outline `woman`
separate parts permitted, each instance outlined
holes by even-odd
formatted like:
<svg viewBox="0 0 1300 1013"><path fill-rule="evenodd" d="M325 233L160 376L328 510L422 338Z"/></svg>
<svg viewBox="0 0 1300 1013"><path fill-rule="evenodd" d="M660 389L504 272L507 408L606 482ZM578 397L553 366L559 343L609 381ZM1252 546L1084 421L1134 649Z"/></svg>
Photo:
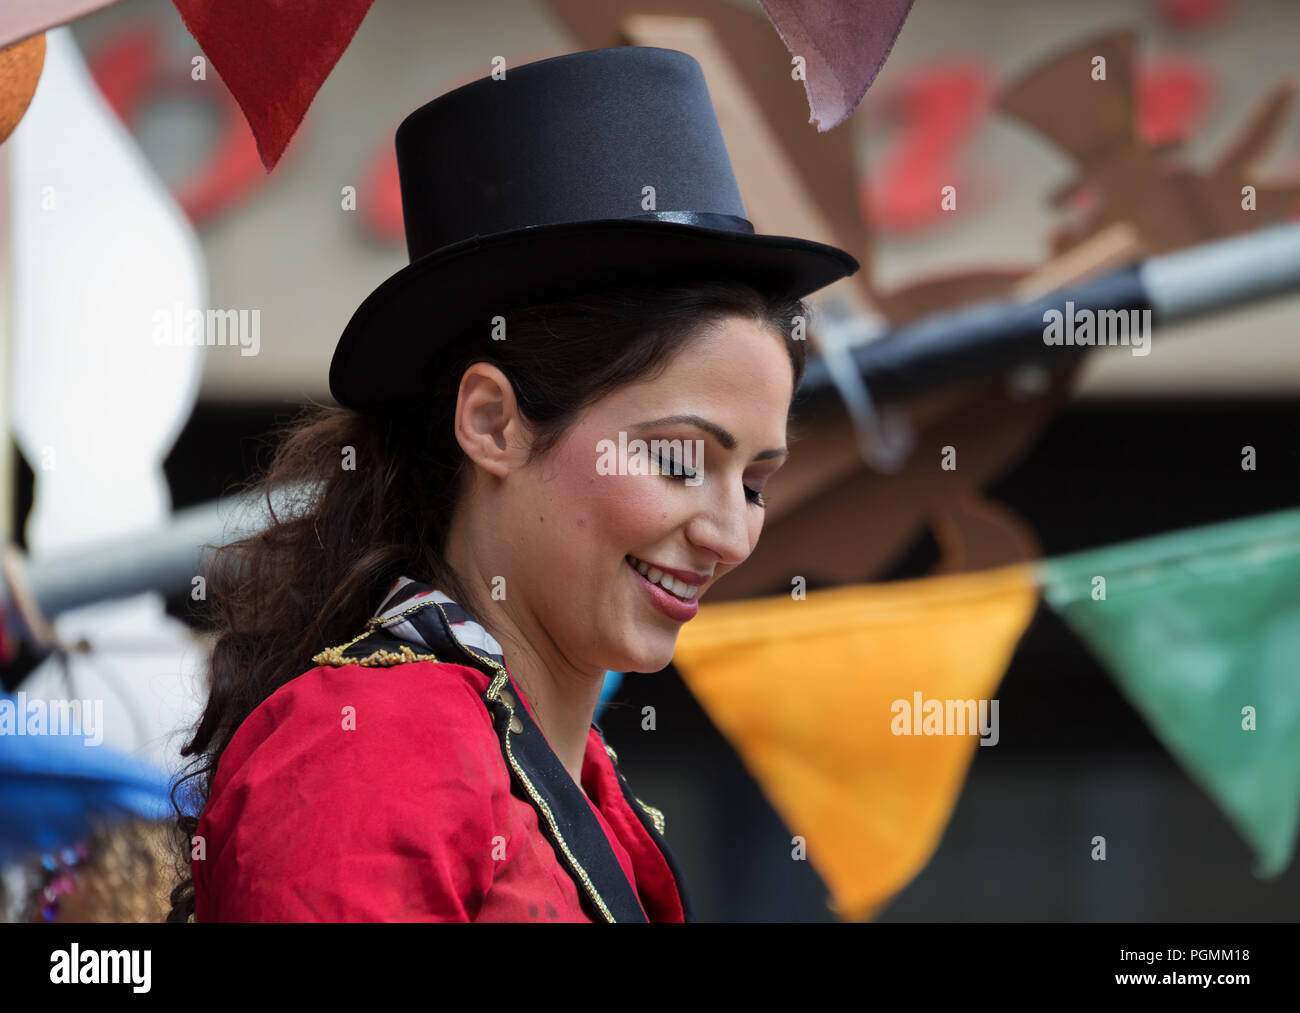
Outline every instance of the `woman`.
<svg viewBox="0 0 1300 1013"><path fill-rule="evenodd" d="M635 797L593 717L606 670L656 672L670 663L677 634L710 585L749 556L762 530L763 487L786 457L786 418L805 363L803 295L858 268L847 252L800 239L755 235L745 216L698 63L673 50L621 47L538 61L452 91L410 114L396 137L410 264L368 296L343 333L329 373L338 407L315 407L285 435L263 485L310 490L265 530L220 552L209 569L208 596L221 616L208 705L185 755L197 756L202 816L179 815L193 877L174 892L172 920L686 921L694 917L658 811Z"/></svg>

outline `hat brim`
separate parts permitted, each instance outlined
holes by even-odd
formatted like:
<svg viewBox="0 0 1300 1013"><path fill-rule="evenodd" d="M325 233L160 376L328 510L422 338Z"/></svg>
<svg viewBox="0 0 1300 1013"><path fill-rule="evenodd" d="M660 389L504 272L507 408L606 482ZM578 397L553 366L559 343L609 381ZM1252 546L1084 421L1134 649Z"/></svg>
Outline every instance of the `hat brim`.
<svg viewBox="0 0 1300 1013"><path fill-rule="evenodd" d="M678 223L616 219L546 225L468 239L415 260L379 285L355 310L336 347L329 371L330 392L340 404L360 410L419 395L423 368L446 343L476 327L487 331L494 316L516 308L622 282L652 282L722 278L746 279L762 289L801 298L859 270L856 258L836 247L793 237L747 234Z"/></svg>

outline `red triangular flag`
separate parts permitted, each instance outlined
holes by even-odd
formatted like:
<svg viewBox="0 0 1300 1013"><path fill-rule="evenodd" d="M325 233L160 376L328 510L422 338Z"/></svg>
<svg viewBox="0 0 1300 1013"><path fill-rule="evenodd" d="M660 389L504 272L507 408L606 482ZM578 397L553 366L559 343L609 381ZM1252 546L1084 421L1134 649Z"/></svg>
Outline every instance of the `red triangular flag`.
<svg viewBox="0 0 1300 1013"><path fill-rule="evenodd" d="M238 102L256 138L259 155L268 173L280 158L322 84L353 37L374 0L172 0L186 26Z"/></svg>

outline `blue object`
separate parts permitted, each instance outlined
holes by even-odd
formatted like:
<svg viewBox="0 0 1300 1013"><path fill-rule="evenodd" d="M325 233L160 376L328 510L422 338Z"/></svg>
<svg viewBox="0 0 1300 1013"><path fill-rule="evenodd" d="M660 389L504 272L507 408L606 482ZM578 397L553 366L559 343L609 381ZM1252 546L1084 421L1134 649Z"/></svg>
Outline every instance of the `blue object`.
<svg viewBox="0 0 1300 1013"><path fill-rule="evenodd" d="M30 857L32 853L51 852L79 841L105 817L163 819L174 813L170 801L170 779L167 771L103 745L88 746L82 737L63 734L0 734L0 865ZM0 701L7 701L22 722L27 715L18 708L18 699L10 694L0 694Z"/></svg>
<svg viewBox="0 0 1300 1013"><path fill-rule="evenodd" d="M602 691L597 703L595 714L595 720L599 720L605 706L616 694L621 684L623 673L610 671L607 670Z"/></svg>
<svg viewBox="0 0 1300 1013"><path fill-rule="evenodd" d="M104 745L89 746L78 736L54 734L0 734L0 865L54 851L79 841L104 819L136 817L162 820L174 814L170 800L171 779L166 771ZM624 673L607 671L596 709L596 720L620 687ZM0 694L17 711L19 702L12 694ZM25 720L25 714L18 712L18 720Z"/></svg>

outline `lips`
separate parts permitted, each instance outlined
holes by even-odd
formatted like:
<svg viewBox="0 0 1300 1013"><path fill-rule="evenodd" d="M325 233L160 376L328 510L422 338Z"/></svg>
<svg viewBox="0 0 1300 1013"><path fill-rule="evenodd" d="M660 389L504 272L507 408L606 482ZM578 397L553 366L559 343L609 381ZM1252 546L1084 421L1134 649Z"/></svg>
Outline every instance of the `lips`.
<svg viewBox="0 0 1300 1013"><path fill-rule="evenodd" d="M648 582L664 588L669 593L684 601L691 601L695 599L700 589L710 578L688 571L674 570L656 566L648 561L640 559L630 554L625 554L625 560Z"/></svg>
<svg viewBox="0 0 1300 1013"><path fill-rule="evenodd" d="M674 594L658 583L652 582L634 566L633 561L636 557L626 556L624 561L633 571L633 576L645 593L649 602L668 618L678 623L688 621L698 613L699 603L697 599L684 599Z"/></svg>

